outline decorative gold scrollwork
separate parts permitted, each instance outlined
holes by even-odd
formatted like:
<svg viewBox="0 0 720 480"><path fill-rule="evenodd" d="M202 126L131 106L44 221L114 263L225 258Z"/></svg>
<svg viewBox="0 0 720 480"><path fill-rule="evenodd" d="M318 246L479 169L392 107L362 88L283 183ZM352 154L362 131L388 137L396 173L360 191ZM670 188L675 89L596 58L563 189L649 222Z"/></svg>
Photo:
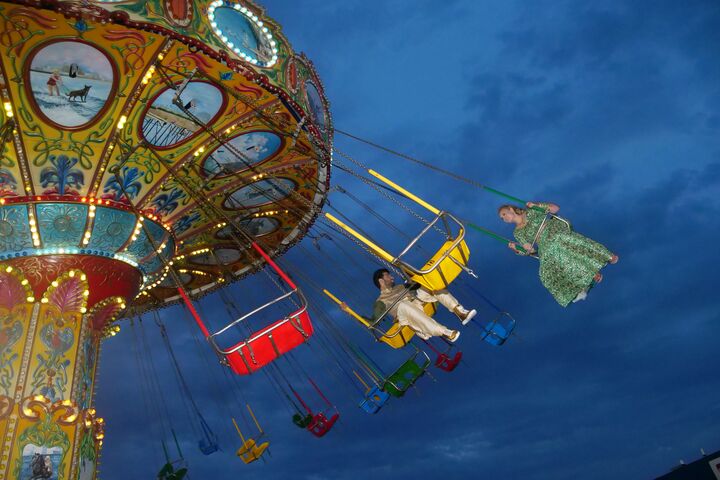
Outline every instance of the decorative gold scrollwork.
<svg viewBox="0 0 720 480"><path fill-rule="evenodd" d="M50 406L50 401L42 395L34 395L21 400L19 407L19 414L22 418L34 421L39 420L42 415L48 413Z"/></svg>
<svg viewBox="0 0 720 480"><path fill-rule="evenodd" d="M7 418L11 413L15 405L15 402L13 398L5 395L0 395L0 420Z"/></svg>
<svg viewBox="0 0 720 480"><path fill-rule="evenodd" d="M76 404L69 400L62 400L60 401L56 401L50 408L50 412L54 415L59 412L61 414L54 418L58 424L65 426L73 425L77 422L80 415Z"/></svg>

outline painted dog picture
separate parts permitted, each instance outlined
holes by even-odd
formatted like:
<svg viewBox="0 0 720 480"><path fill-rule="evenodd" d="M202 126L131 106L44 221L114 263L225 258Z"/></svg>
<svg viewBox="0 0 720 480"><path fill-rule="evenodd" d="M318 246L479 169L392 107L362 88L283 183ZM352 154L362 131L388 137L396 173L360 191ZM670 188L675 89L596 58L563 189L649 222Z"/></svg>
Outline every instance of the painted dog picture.
<svg viewBox="0 0 720 480"><path fill-rule="evenodd" d="M86 102L87 96L91 86L85 85L82 89L70 91L67 95L69 101L75 101L74 98L79 97L81 102Z"/></svg>

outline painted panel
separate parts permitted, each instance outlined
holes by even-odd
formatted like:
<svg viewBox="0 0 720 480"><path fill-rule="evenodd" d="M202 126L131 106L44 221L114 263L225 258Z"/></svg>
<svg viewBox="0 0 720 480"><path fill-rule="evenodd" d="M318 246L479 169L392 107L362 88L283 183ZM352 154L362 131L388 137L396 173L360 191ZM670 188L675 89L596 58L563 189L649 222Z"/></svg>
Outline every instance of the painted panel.
<svg viewBox="0 0 720 480"><path fill-rule="evenodd" d="M201 131L202 127L197 123L196 119L205 124L211 124L220 112L224 104L224 96L220 89L210 83L198 81L191 81L180 91L169 87L163 90L151 103L143 118L141 130L143 137L152 145L159 147L169 147L180 144Z"/></svg>
<svg viewBox="0 0 720 480"><path fill-rule="evenodd" d="M273 203L287 197L295 188L295 182L289 179L283 178L269 180L261 180L242 187L230 194L223 203L223 207L227 209L246 209L269 203Z"/></svg>
<svg viewBox="0 0 720 480"><path fill-rule="evenodd" d="M281 138L275 133L263 131L257 131L243 134L235 137L213 151L205 160L203 164L203 173L209 177L220 178L245 170L270 158L279 152L282 144Z"/></svg>
<svg viewBox="0 0 720 480"><path fill-rule="evenodd" d="M31 232L28 222L28 209L26 205L9 205L0 207L0 253L8 253L21 251L33 247Z"/></svg>
<svg viewBox="0 0 720 480"><path fill-rule="evenodd" d="M86 248L89 249L96 249L109 252L115 252L122 247L133 234L136 223L136 218L134 214L120 210L103 207L97 207L90 241Z"/></svg>
<svg viewBox="0 0 720 480"><path fill-rule="evenodd" d="M227 248L220 248L213 251L193 256L190 259L191 262L199 265L228 265L237 262L242 257L242 253L239 250Z"/></svg>
<svg viewBox="0 0 720 480"><path fill-rule="evenodd" d="M84 204L38 204L36 207L36 214L38 222L40 237L44 247L74 247L80 244L83 236L87 218L88 206Z"/></svg>
<svg viewBox="0 0 720 480"><path fill-rule="evenodd" d="M29 82L33 98L39 110L47 119L61 127L78 127L91 123L103 109L113 90L115 73L108 57L98 49L83 42L75 41L59 41L42 46L32 54L29 72Z"/></svg>
<svg viewBox="0 0 720 480"><path fill-rule="evenodd" d="M245 232L254 237L258 237L267 235L277 230L280 226L280 221L271 217L255 217L244 219L239 221L239 225ZM216 234L217 238L225 240L231 240L235 237L232 235L233 227L228 225L219 230Z"/></svg>
<svg viewBox="0 0 720 480"><path fill-rule="evenodd" d="M308 80L306 83L306 90L308 102L313 120L320 128L325 129L326 125L326 114L320 94L317 88L313 82Z"/></svg>

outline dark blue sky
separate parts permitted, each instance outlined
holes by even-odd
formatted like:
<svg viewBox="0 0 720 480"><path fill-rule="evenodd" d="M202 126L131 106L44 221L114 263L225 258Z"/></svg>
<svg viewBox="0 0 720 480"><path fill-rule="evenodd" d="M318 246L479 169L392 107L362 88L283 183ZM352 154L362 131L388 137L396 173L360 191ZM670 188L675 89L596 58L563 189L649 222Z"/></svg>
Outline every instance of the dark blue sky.
<svg viewBox="0 0 720 480"><path fill-rule="evenodd" d="M304 364L341 410L341 422L322 440L292 426L287 409L262 374L238 382L270 436L272 456L266 464L245 465L232 455L239 442L232 438L228 415L243 408L230 391L218 393L178 308L162 313L196 399L213 429L221 435L223 451L207 457L200 456L154 325L146 321L145 329L156 350L158 368L166 372L166 400L194 478L339 479L456 478L586 480L655 478L679 462L719 448L720 381L717 377L720 298L716 293L720 202L720 4L715 1L616 1L604 2L534 1L266 1L267 12L281 23L290 42L314 61L329 96L335 126L423 159L519 197L556 202L578 231L603 243L620 255L620 264L605 269L605 281L582 303L563 310L539 284L536 262L515 256L494 240L470 232L471 265L481 277L474 286L518 319L517 335L499 349L482 342L476 331L466 327L459 342L466 361L451 375L435 369L410 392L373 417L357 409L351 390L321 363L330 361L317 341L299 349L293 358ZM97 404L108 425L101 469L102 479L151 478L163 463L157 423L146 417L132 352L133 332L125 322L122 333L104 344L98 377ZM511 231L494 216L501 199L337 136L337 146L444 208L509 236ZM369 337L327 303L319 303L348 335L385 366L400 363L402 354L371 345ZM358 299L368 304L376 293L365 273L328 275L315 270L315 278L338 290L357 284ZM306 242L281 259L290 269L312 269L304 253L313 248ZM368 202L376 202L372 191L358 187L340 171L332 179ZM226 316L213 295L199 303L217 327ZM411 225L402 212L387 202L374 204L383 215L402 225ZM458 292L467 305L482 304L464 290ZM358 222L367 218L358 208L346 210ZM242 298L243 283L233 287L231 295ZM444 313L439 318L453 326L455 321Z"/></svg>

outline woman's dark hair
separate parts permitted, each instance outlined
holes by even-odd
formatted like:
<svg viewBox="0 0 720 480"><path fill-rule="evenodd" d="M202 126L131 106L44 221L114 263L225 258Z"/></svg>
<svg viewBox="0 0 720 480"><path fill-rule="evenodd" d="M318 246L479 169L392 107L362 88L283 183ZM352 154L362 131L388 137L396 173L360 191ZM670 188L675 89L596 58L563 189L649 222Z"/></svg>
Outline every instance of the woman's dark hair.
<svg viewBox="0 0 720 480"><path fill-rule="evenodd" d="M379 281L385 273L389 273L390 272L386 269L377 269L373 274L373 282L375 286L380 290L380 286Z"/></svg>

